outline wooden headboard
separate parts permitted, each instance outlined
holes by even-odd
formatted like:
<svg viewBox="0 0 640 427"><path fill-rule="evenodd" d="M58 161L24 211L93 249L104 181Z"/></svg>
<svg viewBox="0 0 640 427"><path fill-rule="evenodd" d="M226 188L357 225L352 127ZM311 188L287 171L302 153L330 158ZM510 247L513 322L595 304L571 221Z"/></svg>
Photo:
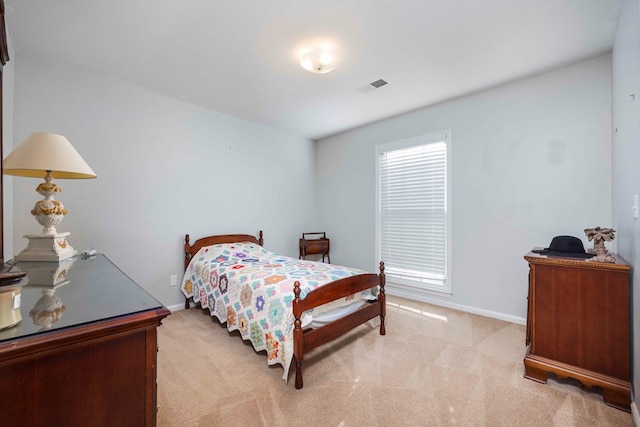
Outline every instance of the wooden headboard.
<svg viewBox="0 0 640 427"><path fill-rule="evenodd" d="M197 240L192 244L190 244L190 234L185 234L185 261L184 268L186 270L193 256L203 247L217 244L226 243L249 242L255 243L263 247L263 231L260 229L258 238L252 235L242 234L217 235L204 237Z"/></svg>

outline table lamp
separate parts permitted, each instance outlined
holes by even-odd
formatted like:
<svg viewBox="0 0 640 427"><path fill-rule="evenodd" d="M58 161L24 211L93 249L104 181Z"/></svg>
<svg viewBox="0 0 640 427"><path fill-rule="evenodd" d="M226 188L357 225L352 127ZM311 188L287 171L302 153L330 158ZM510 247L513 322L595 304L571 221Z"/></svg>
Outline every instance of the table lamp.
<svg viewBox="0 0 640 427"><path fill-rule="evenodd" d="M79 179L96 178L96 175L64 136L50 133L32 133L3 160L3 173L8 175L28 177L44 178L44 182L39 185L35 190L45 198L37 202L31 212L43 229L42 234L33 234L23 235L29 240L27 248L14 257L18 261L60 261L76 255L77 251L67 242L68 232L59 233L55 228L63 219L67 212L61 202L54 199L54 195L62 190L53 182L53 178L66 179Z"/></svg>

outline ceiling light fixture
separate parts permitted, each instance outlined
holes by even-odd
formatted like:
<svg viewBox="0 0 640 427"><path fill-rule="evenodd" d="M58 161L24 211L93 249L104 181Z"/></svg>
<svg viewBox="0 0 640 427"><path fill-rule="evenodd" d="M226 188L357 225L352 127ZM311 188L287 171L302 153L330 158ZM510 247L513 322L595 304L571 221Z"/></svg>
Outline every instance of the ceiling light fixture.
<svg viewBox="0 0 640 427"><path fill-rule="evenodd" d="M321 49L316 49L303 55L300 61L301 66L308 71L321 74L329 72L335 69L337 62L335 54L329 51Z"/></svg>

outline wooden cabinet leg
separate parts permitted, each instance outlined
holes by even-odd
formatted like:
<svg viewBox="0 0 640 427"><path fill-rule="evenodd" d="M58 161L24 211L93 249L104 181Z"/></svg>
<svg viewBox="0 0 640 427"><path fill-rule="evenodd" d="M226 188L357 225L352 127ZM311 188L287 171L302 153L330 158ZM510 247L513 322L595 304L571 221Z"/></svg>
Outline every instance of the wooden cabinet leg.
<svg viewBox="0 0 640 427"><path fill-rule="evenodd" d="M608 389L603 389L603 399L606 404L615 408L626 411L626 412L630 412L630 407L631 401L629 393L621 393L614 390Z"/></svg>
<svg viewBox="0 0 640 427"><path fill-rule="evenodd" d="M531 380L541 383L545 384L547 383L548 371L529 365L525 362L525 372L524 377Z"/></svg>

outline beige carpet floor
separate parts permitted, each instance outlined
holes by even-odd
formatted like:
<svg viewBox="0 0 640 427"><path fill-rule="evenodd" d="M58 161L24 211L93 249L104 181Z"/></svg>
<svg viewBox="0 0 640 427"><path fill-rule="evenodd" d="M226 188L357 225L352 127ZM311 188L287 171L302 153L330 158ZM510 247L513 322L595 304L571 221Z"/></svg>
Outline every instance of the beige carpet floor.
<svg viewBox="0 0 640 427"><path fill-rule="evenodd" d="M159 330L158 377L158 426L633 426L631 414L604 405L600 393L583 389L572 381L550 379L546 385L523 378L524 326L394 297L388 297L387 336L380 336L377 328L362 325L330 344L317 348L305 357L304 389L295 390L293 367L288 384L282 380L283 368L267 366L265 354L256 352L236 334L232 334L200 308L179 311L166 318Z"/></svg>

